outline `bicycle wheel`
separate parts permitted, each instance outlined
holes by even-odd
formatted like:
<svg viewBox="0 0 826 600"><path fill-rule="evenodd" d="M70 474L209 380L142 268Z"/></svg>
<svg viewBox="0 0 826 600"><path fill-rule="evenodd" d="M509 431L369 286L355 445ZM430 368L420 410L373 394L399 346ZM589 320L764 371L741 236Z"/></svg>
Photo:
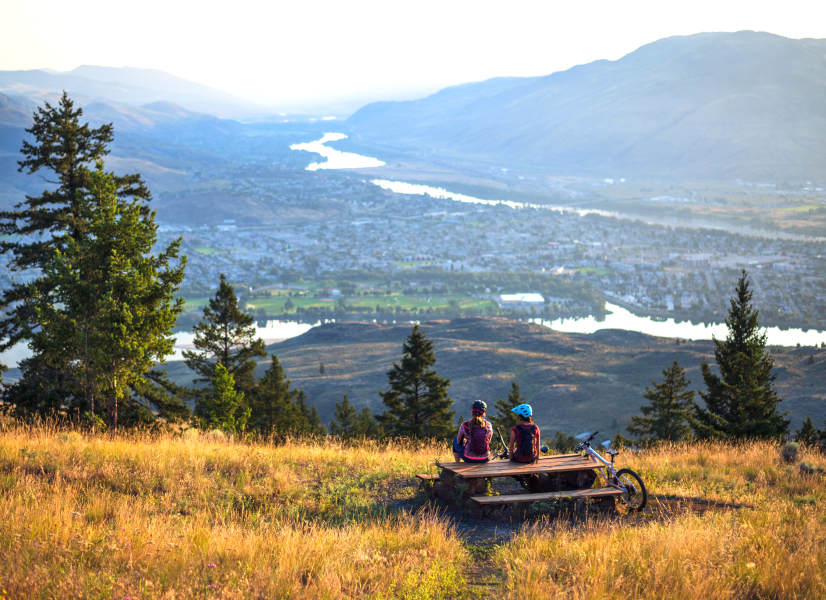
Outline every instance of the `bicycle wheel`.
<svg viewBox="0 0 826 600"><path fill-rule="evenodd" d="M640 511L646 505L647 499L647 492L642 480L637 473L630 469L624 468L617 472L617 483L626 490L619 498L622 503L631 511Z"/></svg>

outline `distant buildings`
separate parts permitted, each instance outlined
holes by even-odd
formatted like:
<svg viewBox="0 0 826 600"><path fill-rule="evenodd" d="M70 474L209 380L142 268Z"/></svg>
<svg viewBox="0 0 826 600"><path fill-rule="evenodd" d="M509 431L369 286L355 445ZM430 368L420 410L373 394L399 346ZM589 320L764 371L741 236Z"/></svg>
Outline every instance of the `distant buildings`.
<svg viewBox="0 0 826 600"><path fill-rule="evenodd" d="M540 293L517 293L515 294L502 294L499 296L498 303L501 308L529 310L532 308L538 309L544 307L545 299Z"/></svg>

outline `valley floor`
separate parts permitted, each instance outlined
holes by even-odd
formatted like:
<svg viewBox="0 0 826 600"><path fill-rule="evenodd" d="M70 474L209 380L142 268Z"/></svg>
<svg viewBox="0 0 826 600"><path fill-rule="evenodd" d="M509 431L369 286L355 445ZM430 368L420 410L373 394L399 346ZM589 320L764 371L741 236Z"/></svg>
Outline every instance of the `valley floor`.
<svg viewBox="0 0 826 600"><path fill-rule="evenodd" d="M113 438L7 423L0 430L0 598L481 598L813 598L826 596L826 479L816 468L826 466L825 456L803 450L797 462L784 463L777 444L667 446L617 457L642 475L651 495L649 508L638 516L536 517L520 523L484 523L427 506L413 481L416 473L428 470L436 458L449 458L444 446L365 443L351 446L328 442L238 443L217 434L126 434Z"/></svg>

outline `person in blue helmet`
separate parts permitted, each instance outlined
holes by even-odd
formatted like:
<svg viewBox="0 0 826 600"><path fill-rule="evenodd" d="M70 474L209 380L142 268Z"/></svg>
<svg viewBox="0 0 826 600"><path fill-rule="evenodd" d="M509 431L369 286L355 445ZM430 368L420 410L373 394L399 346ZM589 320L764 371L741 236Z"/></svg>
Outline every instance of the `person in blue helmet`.
<svg viewBox="0 0 826 600"><path fill-rule="evenodd" d="M512 409L519 419L519 423L513 427L510 434L509 447L509 455L511 460L520 463L532 463L537 461L539 457L539 449L540 431L537 425L533 422L532 413L532 407L528 404L520 404Z"/></svg>
<svg viewBox="0 0 826 600"><path fill-rule="evenodd" d="M453 441L453 454L456 462L462 461L473 463L484 463L490 461L490 443L492 438L493 430L491 423L485 419L487 404L481 400L476 400L471 407L472 417L469 421L462 422L456 437Z"/></svg>

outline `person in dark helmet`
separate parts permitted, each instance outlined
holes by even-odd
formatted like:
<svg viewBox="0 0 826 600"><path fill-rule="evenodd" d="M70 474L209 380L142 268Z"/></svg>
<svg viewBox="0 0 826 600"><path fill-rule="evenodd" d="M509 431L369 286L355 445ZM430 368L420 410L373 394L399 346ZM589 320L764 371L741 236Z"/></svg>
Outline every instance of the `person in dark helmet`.
<svg viewBox="0 0 826 600"><path fill-rule="evenodd" d="M453 441L453 452L456 463L462 460L471 463L483 463L490 460L490 444L493 432L492 424L485 419L487 406L484 401L476 400L471 407L472 418L460 425L457 437Z"/></svg>
<svg viewBox="0 0 826 600"><path fill-rule="evenodd" d="M528 404L520 404L512 409L519 419L519 423L513 427L510 434L509 447L509 455L512 461L523 463L532 463L537 461L539 457L539 449L540 431L537 425L533 422L532 415L532 407Z"/></svg>

